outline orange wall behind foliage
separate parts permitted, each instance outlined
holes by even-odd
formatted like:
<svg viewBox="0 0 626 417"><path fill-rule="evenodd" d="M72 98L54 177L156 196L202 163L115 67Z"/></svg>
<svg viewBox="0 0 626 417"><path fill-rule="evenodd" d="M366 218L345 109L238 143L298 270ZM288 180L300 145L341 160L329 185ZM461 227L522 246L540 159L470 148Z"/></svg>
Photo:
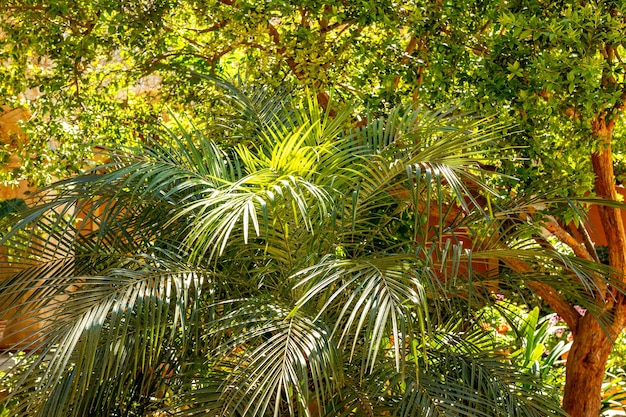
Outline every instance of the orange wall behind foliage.
<svg viewBox="0 0 626 417"><path fill-rule="evenodd" d="M592 206L587 214L588 218L588 224L587 224L592 241L598 246L607 246L607 240L606 236L602 227L602 223L597 206ZM618 193L623 197L623 201L626 202L626 188L622 186L618 186L617 189ZM622 210L622 222L626 228L626 210Z"/></svg>

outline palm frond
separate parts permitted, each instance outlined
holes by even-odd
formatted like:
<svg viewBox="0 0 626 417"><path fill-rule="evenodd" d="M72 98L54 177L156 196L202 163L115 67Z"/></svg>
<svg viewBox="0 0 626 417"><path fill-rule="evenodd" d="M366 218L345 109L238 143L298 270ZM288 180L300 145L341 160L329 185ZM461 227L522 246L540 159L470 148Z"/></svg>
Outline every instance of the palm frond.
<svg viewBox="0 0 626 417"><path fill-rule="evenodd" d="M229 370L220 388L222 393L220 415L234 415L237 409L239 415L265 415L270 409L276 417L284 408L292 415L309 415L309 404L324 404L332 395L342 380L342 362L323 323L313 321L302 314L289 314L289 309L270 299L250 299L221 319L217 330L232 332L233 336L216 350L215 355L223 359L214 366Z"/></svg>
<svg viewBox="0 0 626 417"><path fill-rule="evenodd" d="M424 286L412 271L419 266L418 260L406 255L384 256L350 260L330 258L298 273L299 279L298 286L307 286L297 305L299 307L309 304L317 304L315 309L320 317L329 317L335 324L333 334L340 344L350 344L352 358L357 351L357 347L367 347L361 350L365 367L371 370L375 365L383 340L391 338L391 343L398 371L404 366L405 347L413 342L409 336L417 329L425 330L425 318L428 314L425 301Z"/></svg>
<svg viewBox="0 0 626 417"><path fill-rule="evenodd" d="M471 119L452 108L436 112L398 107L385 118L371 118L365 127L354 129L353 108L332 102L323 110L310 93L297 97L282 90L236 86L208 76L195 75L222 87L229 119L216 122L210 137L174 119L171 127L156 127L138 149L105 150L107 162L86 174L62 181L32 196L24 209L0 218L0 245L6 245L8 255L0 274L0 315L12 315L23 330L40 328L28 342L24 373L15 368L16 416L147 415L156 409L176 415L272 416L427 416L558 415L507 361L495 353L482 333L468 331L469 322L442 325L447 319L471 313L492 299L493 284L528 294L523 286L532 280L558 285L564 296L585 306L594 304L602 267L560 254L538 240L532 222L519 221L526 206L515 207L493 184L482 164L488 161L502 129L483 119ZM514 270L513 261L527 264L525 271ZM236 146L223 145L236 138Z"/></svg>

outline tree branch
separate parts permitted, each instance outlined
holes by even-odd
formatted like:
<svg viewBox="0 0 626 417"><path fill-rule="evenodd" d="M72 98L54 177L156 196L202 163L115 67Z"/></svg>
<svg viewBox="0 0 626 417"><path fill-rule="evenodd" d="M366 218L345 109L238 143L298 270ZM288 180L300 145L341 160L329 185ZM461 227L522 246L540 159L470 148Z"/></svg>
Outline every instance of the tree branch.
<svg viewBox="0 0 626 417"><path fill-rule="evenodd" d="M566 301L560 293L553 287L551 285L536 281L527 281L527 285L549 305L567 324L575 337L579 320L581 316L568 301ZM530 272L531 268L523 261L516 259L507 259L506 263L514 270L521 273Z"/></svg>
<svg viewBox="0 0 626 417"><path fill-rule="evenodd" d="M586 227L581 223L577 230L583 240L583 242L588 252L593 256L595 261L599 263L601 262L597 254L594 242L592 240Z"/></svg>
<svg viewBox="0 0 626 417"><path fill-rule="evenodd" d="M591 122L594 137L600 142L600 148L591 155L593 170L596 176L594 187L597 195L608 200L617 201L617 193L615 181L611 143L616 118L606 121L604 113ZM623 221L621 209L599 205L598 209L607 241L609 252L609 264L619 275L615 278L621 283L625 283L626 274L626 232ZM626 301L622 295L615 290L609 293L607 288L605 310L609 310L615 307L620 310ZM625 317L617 317L622 321Z"/></svg>
<svg viewBox="0 0 626 417"><path fill-rule="evenodd" d="M595 261L594 257L590 254L585 246L577 241L578 240L564 229L553 216L546 216L544 226L547 231L573 250L574 254L579 258L591 261Z"/></svg>

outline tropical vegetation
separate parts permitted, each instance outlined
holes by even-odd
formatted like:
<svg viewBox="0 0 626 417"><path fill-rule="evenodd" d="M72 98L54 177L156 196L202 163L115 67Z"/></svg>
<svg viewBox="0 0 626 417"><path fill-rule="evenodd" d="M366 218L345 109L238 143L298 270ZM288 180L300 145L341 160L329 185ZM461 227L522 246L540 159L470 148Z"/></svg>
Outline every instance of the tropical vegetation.
<svg viewBox="0 0 626 417"><path fill-rule="evenodd" d="M227 92L233 117L220 123L223 135L238 138L236 146L224 147L195 129L156 127L141 149L111 149L103 166L44 189L29 201L30 208L4 217L2 242L12 251L0 288L0 303L21 313L25 322L45 325L17 366L21 370L12 390L13 414L23 416L145 415L304 416L428 416L461 415L544 416L565 414L539 378L515 365L475 317L482 307L495 301L496 290L530 296L529 283L561 282L564 294L593 311L592 290L597 266L535 242L533 222L522 221L524 213L540 201L511 198L497 187L497 175L482 168L501 146L501 129L490 120L470 118L453 108L438 112L401 107L358 128L352 107L330 105L325 111L310 93L304 100L258 88L245 95L237 88L215 79Z"/></svg>
<svg viewBox="0 0 626 417"><path fill-rule="evenodd" d="M579 258L579 263L609 263L613 272L600 274L617 286L604 286L601 279L574 297L559 281L527 282L543 301L542 314L558 313L573 335L573 345L568 357L563 407L574 417L596 417L601 406L600 392L607 383L605 370L616 362L609 355L626 324L626 299L619 291L626 275L626 233L619 205L621 182L624 178L624 126L622 118L626 101L626 2L610 0L576 2L560 1L407 0L401 4L385 1L357 0L328 1L186 0L6 0L0 18L0 94L2 109L22 109L26 119L21 127L27 139L10 134L1 138L0 161L8 167L0 172L3 182L13 184L27 179L38 186L79 173L94 164L93 151L101 147L140 147L152 138L149 128L171 119L170 112L191 132L200 130L225 150L238 145L243 133L225 133L219 121L234 116L213 84L203 82L193 71L228 78L237 74L255 84L279 89L288 84L301 92L308 87L323 110L327 111L332 94L336 106L357 102L361 125L385 116L398 106L438 109L453 103L461 110L493 118L506 132L507 143L496 157L482 161L483 172L503 172L498 185L487 183L500 195L528 200L527 194L565 201L552 211L532 210L528 214L537 228L531 240L543 246L557 246ZM598 208L601 220L590 235L584 221L589 204L578 207L571 200L598 202L595 197L605 202ZM575 306L593 291L596 302L591 314L582 315ZM486 208L500 199L476 200ZM527 270L523 262L510 267L519 273ZM600 235L606 236L604 242L593 240ZM526 297L516 300L524 306ZM21 164L12 164L17 155Z"/></svg>

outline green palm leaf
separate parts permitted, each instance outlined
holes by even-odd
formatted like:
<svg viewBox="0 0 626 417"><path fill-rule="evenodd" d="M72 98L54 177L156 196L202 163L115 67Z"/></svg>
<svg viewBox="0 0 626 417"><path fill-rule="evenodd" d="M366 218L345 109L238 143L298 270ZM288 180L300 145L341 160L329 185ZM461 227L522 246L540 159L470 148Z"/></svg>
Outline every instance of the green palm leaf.
<svg viewBox="0 0 626 417"><path fill-rule="evenodd" d="M16 416L130 416L164 412L176 415L271 416L460 416L501 415L524 416L547 415L559 407L544 400L480 335L444 322L453 315L471 313L489 301L492 282L519 290L527 281L564 282L563 294L592 309L598 265L573 260L538 242L535 225L519 222L521 208L508 204L481 165L488 162L502 128L455 112L453 108L436 112L398 107L385 118L369 117L367 126L355 130L352 118L355 107L332 103L323 110L310 93L299 97L263 87L249 88L198 75L220 86L231 117L210 127L211 138L174 120L171 127L155 127L141 148L106 150L107 163L85 174L56 184L33 196L24 209L0 219L0 243L8 247L10 258L0 271L0 314L23 318L20 326L42 329L28 342L23 371L14 368ZM523 273L482 268L489 263L509 265L515 259L531 266ZM236 146L223 145L236 138Z"/></svg>

